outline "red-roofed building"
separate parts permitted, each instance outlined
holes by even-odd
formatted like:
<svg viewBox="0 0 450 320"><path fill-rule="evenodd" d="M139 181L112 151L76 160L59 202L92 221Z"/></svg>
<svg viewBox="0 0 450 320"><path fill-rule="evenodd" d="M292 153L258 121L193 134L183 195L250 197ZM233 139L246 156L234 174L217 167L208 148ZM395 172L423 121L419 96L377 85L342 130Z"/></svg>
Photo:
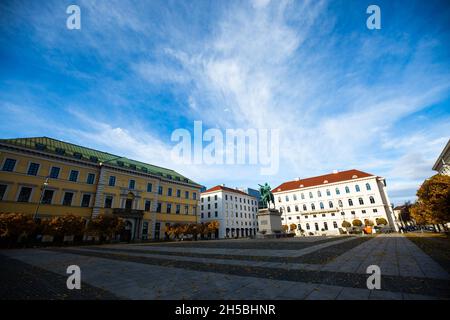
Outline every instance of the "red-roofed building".
<svg viewBox="0 0 450 320"><path fill-rule="evenodd" d="M201 222L206 222L214 220L219 221L219 229L217 233L211 236L217 238L223 238L246 237L256 235L257 229L257 217L258 203L257 198L237 189L230 188L223 185L219 185L206 190L200 194L201 207Z"/></svg>
<svg viewBox="0 0 450 320"><path fill-rule="evenodd" d="M341 222L346 221L351 223L355 220L360 220L363 224L367 220L371 221L376 225L380 218L384 218L394 229L398 229L393 218L393 213L386 190L386 183L384 178L358 170L353 169L340 172L336 171L324 175L302 179L298 178L294 180L283 183L272 190L275 197L275 205L282 213L282 223L286 225L296 224L299 234L302 229L306 235L339 234L343 230Z"/></svg>

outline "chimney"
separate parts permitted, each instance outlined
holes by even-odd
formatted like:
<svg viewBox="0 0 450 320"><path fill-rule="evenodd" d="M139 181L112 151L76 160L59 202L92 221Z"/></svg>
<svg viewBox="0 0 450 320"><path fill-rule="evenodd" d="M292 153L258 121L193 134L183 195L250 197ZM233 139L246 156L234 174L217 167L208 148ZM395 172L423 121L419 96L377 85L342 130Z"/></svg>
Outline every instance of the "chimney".
<svg viewBox="0 0 450 320"><path fill-rule="evenodd" d="M222 187L225 187L225 184L221 184Z"/></svg>

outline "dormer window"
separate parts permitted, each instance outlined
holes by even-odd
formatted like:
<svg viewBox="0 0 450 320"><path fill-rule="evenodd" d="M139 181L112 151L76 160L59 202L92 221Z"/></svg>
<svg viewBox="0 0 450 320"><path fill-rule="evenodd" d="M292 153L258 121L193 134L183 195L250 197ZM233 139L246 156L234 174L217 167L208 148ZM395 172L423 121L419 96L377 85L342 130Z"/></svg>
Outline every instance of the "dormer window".
<svg viewBox="0 0 450 320"><path fill-rule="evenodd" d="M124 166L124 162L122 161L117 161L118 166L123 167Z"/></svg>
<svg viewBox="0 0 450 320"><path fill-rule="evenodd" d="M65 150L62 148L57 148L55 149L56 153L57 153L61 155L64 155L65 154Z"/></svg>
<svg viewBox="0 0 450 320"><path fill-rule="evenodd" d="M328 183L328 180L324 180L323 183L326 184Z"/></svg>
<svg viewBox="0 0 450 320"><path fill-rule="evenodd" d="M40 150L44 150L46 149L46 145L41 143L36 143L35 145L36 149Z"/></svg>
<svg viewBox="0 0 450 320"><path fill-rule="evenodd" d="M358 177L357 175L353 175L352 178L353 179L359 178Z"/></svg>
<svg viewBox="0 0 450 320"><path fill-rule="evenodd" d="M92 156L90 156L90 161L97 163L98 161L98 157Z"/></svg>
<svg viewBox="0 0 450 320"><path fill-rule="evenodd" d="M74 152L73 155L75 158L80 159L82 158L82 154L78 152Z"/></svg>

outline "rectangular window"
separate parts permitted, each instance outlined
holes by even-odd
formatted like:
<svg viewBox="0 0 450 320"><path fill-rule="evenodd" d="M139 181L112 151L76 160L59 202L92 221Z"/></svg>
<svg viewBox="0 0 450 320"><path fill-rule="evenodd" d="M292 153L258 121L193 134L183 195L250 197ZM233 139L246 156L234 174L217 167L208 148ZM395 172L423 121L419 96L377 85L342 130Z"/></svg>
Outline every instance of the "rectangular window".
<svg viewBox="0 0 450 320"><path fill-rule="evenodd" d="M187 205L185 205L185 210L184 214L187 215L188 215L189 211L189 206Z"/></svg>
<svg viewBox="0 0 450 320"><path fill-rule="evenodd" d="M148 183L147 186L147 192L152 192L152 183Z"/></svg>
<svg viewBox="0 0 450 320"><path fill-rule="evenodd" d="M106 196L105 198L105 202L104 207L107 208L112 208L113 197L111 196Z"/></svg>
<svg viewBox="0 0 450 320"><path fill-rule="evenodd" d="M197 193L193 192L193 200L196 200L197 198Z"/></svg>
<svg viewBox="0 0 450 320"><path fill-rule="evenodd" d="M219 212L215 211L215 217L218 217L218 213Z"/></svg>
<svg viewBox="0 0 450 320"><path fill-rule="evenodd" d="M29 202L31 196L32 188L28 187L22 187L19 194L17 202Z"/></svg>
<svg viewBox="0 0 450 320"><path fill-rule="evenodd" d="M6 193L6 191L7 185L1 184L0 187L0 201L3 200Z"/></svg>
<svg viewBox="0 0 450 320"><path fill-rule="evenodd" d="M373 209L373 212L376 213L377 213L377 209Z"/></svg>
<svg viewBox="0 0 450 320"><path fill-rule="evenodd" d="M27 174L30 175L36 176L38 172L40 165L41 164L35 163L30 163Z"/></svg>
<svg viewBox="0 0 450 320"><path fill-rule="evenodd" d="M91 173L89 173L87 177L87 184L94 184L95 178L95 174Z"/></svg>
<svg viewBox="0 0 450 320"><path fill-rule="evenodd" d="M189 199L189 192L187 191L185 191L185 199Z"/></svg>
<svg viewBox="0 0 450 320"><path fill-rule="evenodd" d="M151 202L150 200L146 200L145 203L145 211L150 211L151 209Z"/></svg>
<svg viewBox="0 0 450 320"><path fill-rule="evenodd" d="M16 160L15 159L7 158L4 163L2 170L12 172L14 169L16 162Z"/></svg>
<svg viewBox="0 0 450 320"><path fill-rule="evenodd" d="M75 170L71 170L69 178L69 181L75 182L77 181L79 172Z"/></svg>
<svg viewBox="0 0 450 320"><path fill-rule="evenodd" d="M178 203L176 206L176 214L180 214L180 206Z"/></svg>
<svg viewBox="0 0 450 320"><path fill-rule="evenodd" d="M57 179L59 177L60 169L59 167L52 167L50 173L50 178L55 179Z"/></svg>
<svg viewBox="0 0 450 320"><path fill-rule="evenodd" d="M66 192L64 195L63 201L63 205L66 206L71 206L73 198L74 193L72 192Z"/></svg>
<svg viewBox="0 0 450 320"><path fill-rule="evenodd" d="M130 181L129 179L129 189L134 189L135 187L135 180L131 179Z"/></svg>
<svg viewBox="0 0 450 320"><path fill-rule="evenodd" d="M161 203L158 202L157 205L156 211L157 213L161 213Z"/></svg>
<svg viewBox="0 0 450 320"><path fill-rule="evenodd" d="M160 186L158 188L158 194L161 195L163 194L163 188L164 187Z"/></svg>
<svg viewBox="0 0 450 320"><path fill-rule="evenodd" d="M193 215L197 215L197 208L195 205L193 208Z"/></svg>
<svg viewBox="0 0 450 320"><path fill-rule="evenodd" d="M176 196L179 198L181 197L181 190L177 190ZM203 200L203 199L202 198L202 200Z"/></svg>
<svg viewBox="0 0 450 320"><path fill-rule="evenodd" d="M172 196L172 188L168 188L168 196Z"/></svg>
<svg viewBox="0 0 450 320"><path fill-rule="evenodd" d="M114 176L110 176L109 179L109 183L108 185L113 187L114 186L115 186L116 181L116 177Z"/></svg>
<svg viewBox="0 0 450 320"><path fill-rule="evenodd" d="M90 203L91 195L89 194L84 194L82 198L81 207L89 207Z"/></svg>
<svg viewBox="0 0 450 320"><path fill-rule="evenodd" d="M54 194L54 190L45 190L43 195L41 203L44 204L50 204L52 203L52 199Z"/></svg>
<svg viewBox="0 0 450 320"><path fill-rule="evenodd" d="M167 204L166 211L166 213L170 214L171 212L171 204Z"/></svg>

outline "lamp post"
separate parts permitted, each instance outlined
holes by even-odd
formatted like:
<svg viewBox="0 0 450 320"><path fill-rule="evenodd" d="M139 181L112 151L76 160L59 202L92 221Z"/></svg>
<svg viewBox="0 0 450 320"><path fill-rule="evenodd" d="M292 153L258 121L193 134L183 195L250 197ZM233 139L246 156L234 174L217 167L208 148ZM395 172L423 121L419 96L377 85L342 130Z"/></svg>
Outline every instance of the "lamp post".
<svg viewBox="0 0 450 320"><path fill-rule="evenodd" d="M43 199L43 196L47 186L48 186L49 182L49 177L46 177L45 181L42 186L41 188L41 192L39 201L37 205L35 213L33 219L36 221L38 218L38 213L39 207Z"/></svg>

